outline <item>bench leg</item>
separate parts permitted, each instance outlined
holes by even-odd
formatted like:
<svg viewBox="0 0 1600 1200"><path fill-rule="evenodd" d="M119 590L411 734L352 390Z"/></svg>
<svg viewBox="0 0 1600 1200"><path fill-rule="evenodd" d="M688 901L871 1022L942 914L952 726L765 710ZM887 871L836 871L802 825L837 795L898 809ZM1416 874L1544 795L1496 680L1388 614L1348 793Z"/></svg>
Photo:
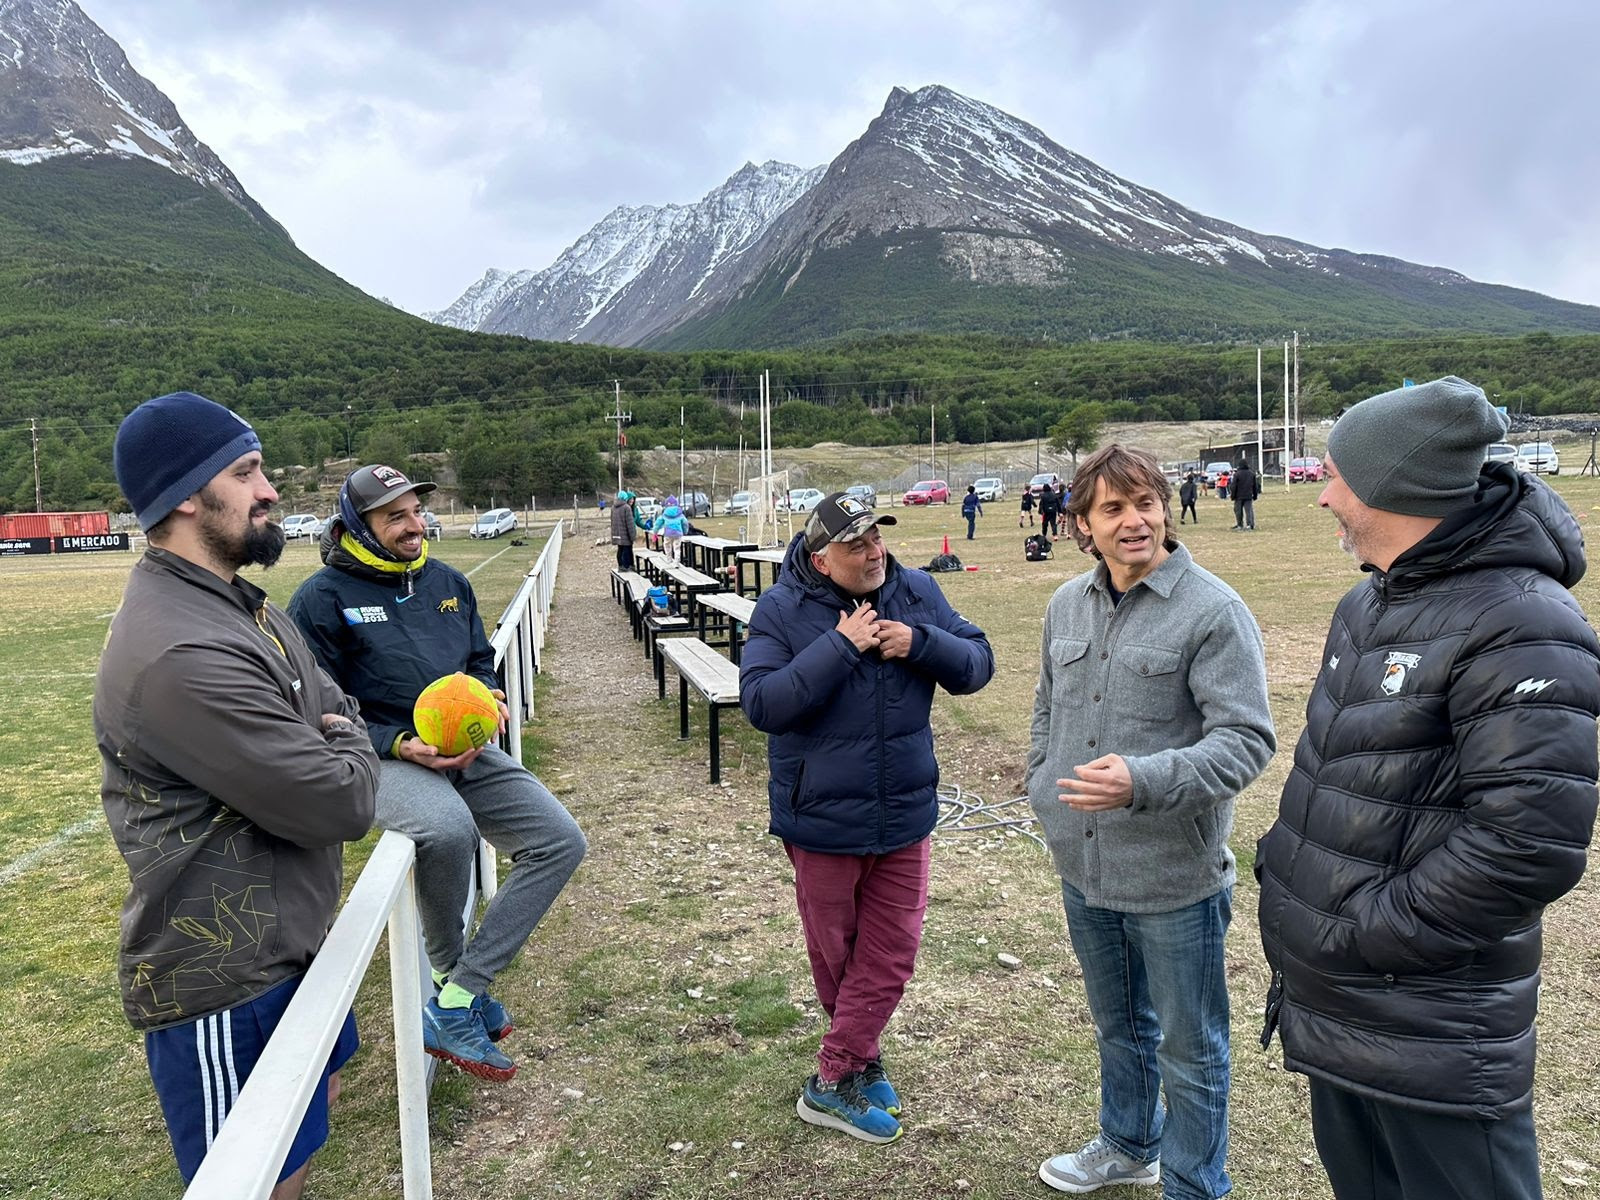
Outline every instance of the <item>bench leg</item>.
<svg viewBox="0 0 1600 1200"><path fill-rule="evenodd" d="M720 782L720 754L719 721L720 706L713 703L708 705L709 711L710 782L714 784Z"/></svg>
<svg viewBox="0 0 1600 1200"><path fill-rule="evenodd" d="M740 665L743 637L740 623L730 618L730 661L736 666Z"/></svg>
<svg viewBox="0 0 1600 1200"><path fill-rule="evenodd" d="M658 685L658 699L664 700L665 695L664 672L664 656L658 652L654 657L653 665L656 681Z"/></svg>
<svg viewBox="0 0 1600 1200"><path fill-rule="evenodd" d="M688 697L688 678L680 673L679 693L680 707L680 740L687 740L689 736Z"/></svg>

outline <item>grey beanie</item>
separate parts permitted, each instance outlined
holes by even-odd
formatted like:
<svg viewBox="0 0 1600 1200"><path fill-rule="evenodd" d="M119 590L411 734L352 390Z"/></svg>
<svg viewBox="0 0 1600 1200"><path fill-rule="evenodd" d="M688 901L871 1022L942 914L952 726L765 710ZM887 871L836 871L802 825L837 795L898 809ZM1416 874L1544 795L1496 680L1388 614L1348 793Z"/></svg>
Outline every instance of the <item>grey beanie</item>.
<svg viewBox="0 0 1600 1200"><path fill-rule="evenodd" d="M1328 452L1338 475L1362 502L1372 508L1406 515L1441 517L1472 502L1488 445L1504 437L1509 424L1495 409L1480 388L1455 376L1386 392L1357 403L1338 419L1329 437Z"/></svg>

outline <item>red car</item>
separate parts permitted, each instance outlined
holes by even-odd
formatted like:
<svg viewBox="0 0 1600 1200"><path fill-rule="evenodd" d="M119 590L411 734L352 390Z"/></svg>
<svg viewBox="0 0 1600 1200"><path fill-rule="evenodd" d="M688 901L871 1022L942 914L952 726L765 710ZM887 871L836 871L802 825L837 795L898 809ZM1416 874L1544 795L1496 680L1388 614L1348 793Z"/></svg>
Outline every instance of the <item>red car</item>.
<svg viewBox="0 0 1600 1200"><path fill-rule="evenodd" d="M1292 458L1289 468L1288 475L1290 482L1319 482L1323 480L1324 473L1322 461L1317 456Z"/></svg>
<svg viewBox="0 0 1600 1200"><path fill-rule="evenodd" d="M948 503L950 499L950 491L947 482L941 480L920 481L902 495L902 505L926 505L934 503Z"/></svg>

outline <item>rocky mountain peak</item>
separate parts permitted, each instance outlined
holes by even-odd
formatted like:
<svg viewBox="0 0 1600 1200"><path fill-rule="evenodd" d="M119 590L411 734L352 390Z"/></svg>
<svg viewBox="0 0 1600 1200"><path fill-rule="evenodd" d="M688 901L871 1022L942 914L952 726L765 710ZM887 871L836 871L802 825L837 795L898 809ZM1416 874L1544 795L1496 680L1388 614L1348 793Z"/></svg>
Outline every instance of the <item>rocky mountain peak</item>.
<svg viewBox="0 0 1600 1200"><path fill-rule="evenodd" d="M119 45L69 0L0 0L0 159L26 166L66 155L112 155L146 160L219 191L263 223L277 227L215 153L191 132L168 97L133 68Z"/></svg>

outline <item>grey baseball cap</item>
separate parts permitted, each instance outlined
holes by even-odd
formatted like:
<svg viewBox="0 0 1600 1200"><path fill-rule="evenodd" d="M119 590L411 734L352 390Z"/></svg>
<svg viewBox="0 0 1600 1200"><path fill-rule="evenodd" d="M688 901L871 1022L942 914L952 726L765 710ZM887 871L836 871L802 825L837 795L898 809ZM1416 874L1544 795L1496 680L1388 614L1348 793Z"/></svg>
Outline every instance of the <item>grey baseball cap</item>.
<svg viewBox="0 0 1600 1200"><path fill-rule="evenodd" d="M429 481L414 482L397 469L382 464L365 466L352 473L346 480L344 491L358 514L365 514L385 505L398 496L410 491L421 497L435 490L437 485Z"/></svg>
<svg viewBox="0 0 1600 1200"><path fill-rule="evenodd" d="M814 554L830 543L852 541L860 537L871 527L881 524L894 525L898 518L888 514L878 515L856 498L841 491L829 495L819 502L807 521L804 532L806 549Z"/></svg>

